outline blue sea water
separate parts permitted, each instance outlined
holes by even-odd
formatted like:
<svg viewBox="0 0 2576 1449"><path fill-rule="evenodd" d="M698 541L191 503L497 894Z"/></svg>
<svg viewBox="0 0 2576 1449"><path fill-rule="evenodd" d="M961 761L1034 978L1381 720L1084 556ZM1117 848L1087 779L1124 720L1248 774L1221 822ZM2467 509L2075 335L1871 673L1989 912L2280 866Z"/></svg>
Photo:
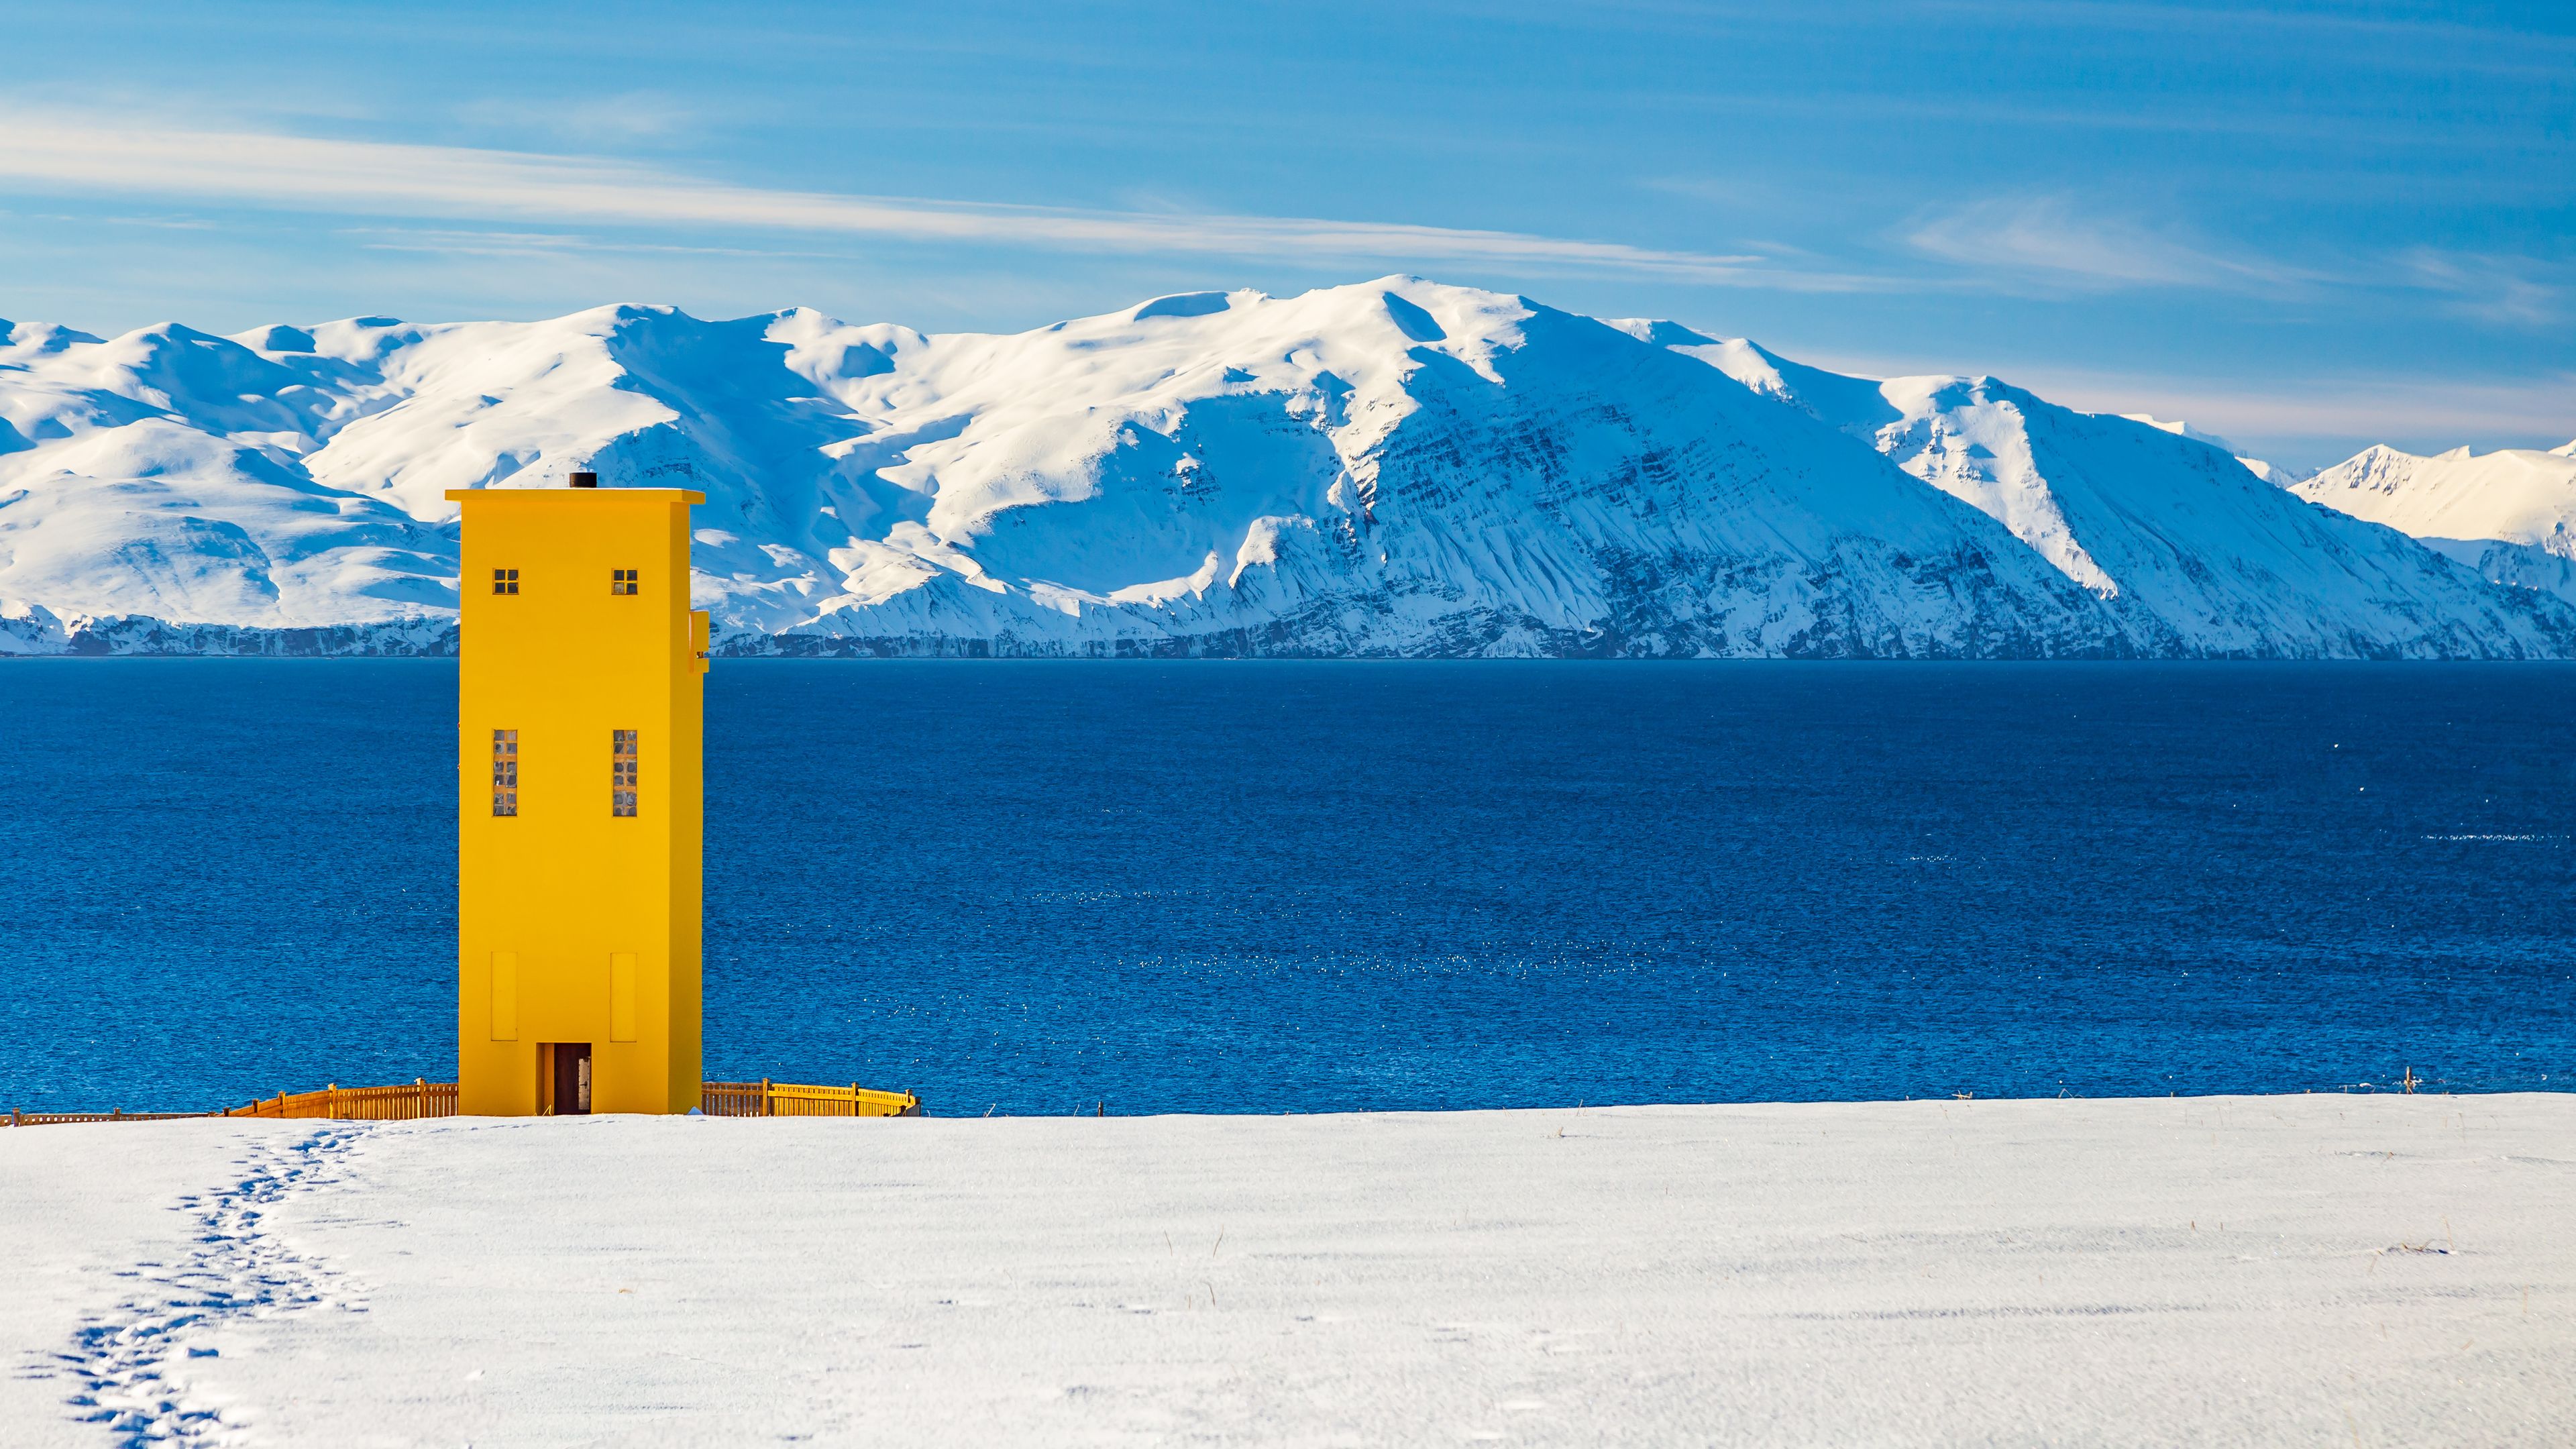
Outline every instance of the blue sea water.
<svg viewBox="0 0 2576 1449"><path fill-rule="evenodd" d="M2420 1075L2449 1090L2566 1089L2576 1069L2576 667L2472 665L720 662L709 680L706 984L708 1074L912 1087L938 1112L1302 1111L1666 1101L2318 1091ZM0 1106L183 1108L314 1086L453 1074L453 665L420 661L11 661L0 675Z"/></svg>

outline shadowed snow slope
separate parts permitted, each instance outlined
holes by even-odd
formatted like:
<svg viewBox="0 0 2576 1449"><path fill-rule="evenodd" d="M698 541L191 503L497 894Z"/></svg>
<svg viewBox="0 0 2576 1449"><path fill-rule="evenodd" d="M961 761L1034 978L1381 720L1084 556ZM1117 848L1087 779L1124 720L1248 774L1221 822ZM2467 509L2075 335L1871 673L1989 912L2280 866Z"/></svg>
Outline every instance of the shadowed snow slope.
<svg viewBox="0 0 2576 1449"><path fill-rule="evenodd" d="M2552 597L2496 584L2394 531L2316 508L2259 477L2223 445L2174 423L2072 411L1992 378L1918 377L1874 382L1798 365L1745 341L1694 338L1669 328L1656 339L1728 373L1752 389L1865 442L1915 477L1982 510L2101 600L2141 653L2234 656L2514 657L2565 652L2568 612Z"/></svg>
<svg viewBox="0 0 2576 1449"><path fill-rule="evenodd" d="M2292 487L2299 496L2332 509L2401 530L2499 582L2543 589L2576 601L2576 441L2557 450L2503 450L2474 456L2466 446L2426 458L2377 446Z"/></svg>
<svg viewBox="0 0 2576 1449"><path fill-rule="evenodd" d="M1799 407L1779 408L1701 362L1770 356L1657 324L1607 324L1497 294L1397 277L1279 300L1250 292L1181 295L1009 337L847 325L805 310L708 323L667 308L617 306L535 323L413 325L373 317L215 337L168 325L107 341L40 325L15 327L0 355L0 649L431 650L453 646L456 488L557 486L584 467L611 485L701 488L695 591L731 652L1061 654L2032 656L2136 654L2512 656L2576 652L2576 612L2479 579L2400 537L2299 508L2205 443L2057 408L1987 381L1860 382L1778 363L1800 374Z"/></svg>

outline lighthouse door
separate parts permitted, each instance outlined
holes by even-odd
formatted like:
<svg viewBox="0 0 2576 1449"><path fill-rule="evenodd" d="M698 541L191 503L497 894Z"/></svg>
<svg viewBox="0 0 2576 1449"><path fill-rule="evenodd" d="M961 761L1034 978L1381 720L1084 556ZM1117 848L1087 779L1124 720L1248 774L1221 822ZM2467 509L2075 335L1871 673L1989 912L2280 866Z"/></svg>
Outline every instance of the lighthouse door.
<svg viewBox="0 0 2576 1449"><path fill-rule="evenodd" d="M551 1054L553 1062L552 1103L556 1115L587 1114L592 1111L593 1087L592 1047L587 1043L555 1043Z"/></svg>

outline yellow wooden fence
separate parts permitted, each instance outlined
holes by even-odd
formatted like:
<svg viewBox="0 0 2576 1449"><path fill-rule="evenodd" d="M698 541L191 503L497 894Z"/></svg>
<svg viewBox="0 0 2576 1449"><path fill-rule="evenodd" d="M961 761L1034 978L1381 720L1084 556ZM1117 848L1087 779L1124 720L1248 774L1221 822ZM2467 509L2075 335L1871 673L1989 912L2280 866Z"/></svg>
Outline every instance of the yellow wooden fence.
<svg viewBox="0 0 2576 1449"><path fill-rule="evenodd" d="M122 1121L146 1121L201 1117L211 1115L204 1113L155 1113L114 1110L104 1113L42 1113L13 1110L8 1113L5 1125L13 1126Z"/></svg>
<svg viewBox="0 0 2576 1449"><path fill-rule="evenodd" d="M432 1083L417 1078L414 1083L341 1089L335 1083L319 1091L285 1094L225 1111L222 1115L234 1117L292 1118L320 1118L346 1120L405 1120L456 1115L458 1086L454 1083Z"/></svg>
<svg viewBox="0 0 2576 1449"><path fill-rule="evenodd" d="M288 1094L210 1113L38 1113L10 1111L5 1121L11 1126L207 1117L238 1117L353 1120L406 1120L457 1115L457 1083L416 1080L409 1084L347 1088L332 1084L318 1091ZM773 1082L765 1078L756 1082L702 1082L702 1110L706 1115L731 1117L772 1116L853 1117L920 1115L920 1101L914 1094L871 1090L852 1084L846 1087Z"/></svg>
<svg viewBox="0 0 2576 1449"><path fill-rule="evenodd" d="M823 1117L921 1116L919 1098L913 1094L866 1089L854 1083L846 1087L783 1083L763 1079L756 1082L702 1082L701 1110L708 1116L800 1116Z"/></svg>

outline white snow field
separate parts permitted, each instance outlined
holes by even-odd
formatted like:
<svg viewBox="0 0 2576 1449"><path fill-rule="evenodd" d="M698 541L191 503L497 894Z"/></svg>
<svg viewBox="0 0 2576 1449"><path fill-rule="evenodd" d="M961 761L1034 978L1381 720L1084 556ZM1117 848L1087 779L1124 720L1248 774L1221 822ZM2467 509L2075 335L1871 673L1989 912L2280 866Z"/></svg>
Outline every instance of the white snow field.
<svg viewBox="0 0 2576 1449"><path fill-rule="evenodd" d="M201 1121L0 1131L0 1213L12 1250L0 1311L9 1353L0 1441L18 1447L184 1442L328 1446L1139 1444L1827 1444L2566 1445L2576 1439L2576 1096L2331 1096L1640 1107L1433 1114L843 1121L603 1118L377 1124Z"/></svg>
<svg viewBox="0 0 2576 1449"><path fill-rule="evenodd" d="M1280 299L1249 290L1178 295L1006 337L849 325L804 309L708 323L668 307L613 306L535 323L410 324L375 316L217 337L168 323L107 340L48 324L0 324L0 652L424 652L453 647L456 488L559 486L578 468L618 485L701 487L695 589L730 652L945 654L2524 657L2576 655L2576 607L2271 488L2219 444L2151 422L2071 412L1989 379L1842 379L1664 323L1605 323L1508 295L1394 276Z"/></svg>

